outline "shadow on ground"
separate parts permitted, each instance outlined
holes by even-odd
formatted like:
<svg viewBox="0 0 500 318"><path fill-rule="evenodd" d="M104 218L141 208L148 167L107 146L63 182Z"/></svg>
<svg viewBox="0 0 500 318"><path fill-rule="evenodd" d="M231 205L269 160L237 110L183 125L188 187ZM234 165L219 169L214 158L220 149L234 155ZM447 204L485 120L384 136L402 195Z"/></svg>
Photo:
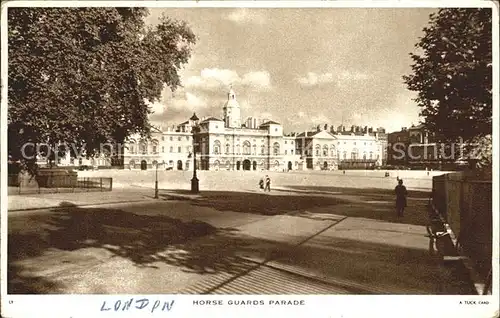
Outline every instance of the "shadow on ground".
<svg viewBox="0 0 500 318"><path fill-rule="evenodd" d="M160 196L166 199L185 200L190 200L192 205L202 207L207 207L215 209L219 211L227 211L243 213L249 213L265 215L279 215L299 211L324 207L331 207L343 203L347 203L348 201L341 199L316 195L303 195L299 193L279 193L275 191L270 194L261 192L214 191L203 191L199 196L191 198L184 196L189 193L184 190L176 190Z"/></svg>
<svg viewBox="0 0 500 318"><path fill-rule="evenodd" d="M318 219L318 215L332 214L351 217L357 217L381 220L388 222L418 225L428 225L428 203L430 193L421 191L409 191L408 205L406 209L404 217L397 217L395 209L395 198L392 190L365 188L353 188L306 186L296 187L291 186L280 190L273 190L271 194L259 192L213 191L202 191L199 196L189 196L190 192L183 190L169 191L169 194L162 194L161 197L165 199L187 200L194 206L213 208L220 211L227 211L268 215L287 214Z"/></svg>
<svg viewBox="0 0 500 318"><path fill-rule="evenodd" d="M12 218L9 221L9 229L18 228L18 231L11 230L8 236L8 263L9 280L8 289L9 293L40 293L59 288L56 284L42 277L36 277L29 270L20 265L19 261L40 256L47 252L67 251L71 252L86 248L101 248L110 252L114 255L128 259L138 266L147 266L154 262L165 260L158 253L175 244L181 244L194 238L216 233L218 229L206 223L197 221L186 222L160 215L140 215L116 209L96 208L79 208L70 203L62 203L60 208L52 210L51 213ZM220 229L219 231L231 232L233 229Z"/></svg>
<svg viewBox="0 0 500 318"><path fill-rule="evenodd" d="M380 291L346 288L349 293L382 293L469 294L462 285L449 285L455 282L462 282L462 278L452 273L440 278L440 272L430 265L432 260L425 251L409 249L363 241L348 241L335 238L315 239L314 243L302 248L293 245L247 236L232 228L216 228L206 223L197 221L185 222L162 215L137 214L117 209L95 208L80 208L68 203L45 214L37 214L9 219L8 254L9 270L8 293L64 293L64 286L49 276L37 275L32 266L44 269L48 265L40 261L47 254L54 255L51 261L55 267L63 261L57 256L64 253L73 255L71 259L86 257L83 251L90 248L105 250L112 255L126 259L139 267L159 268L161 263L179 267L182 271L206 275L215 274L227 274L238 276L256 267L260 260L275 260L279 263L291 265L310 271L320 268L323 274L358 284L374 286L385 281L384 289ZM190 204L209 207L224 211L271 214L286 213L298 213L307 211L348 215L389 220L390 206L375 212L376 204L363 202L367 197L360 198L358 202L347 194L345 198L291 193L266 195L259 193L215 192L203 192L201 199L193 200ZM213 286L197 292L209 293L215 290ZM177 292L173 290L155 290L154 292Z"/></svg>

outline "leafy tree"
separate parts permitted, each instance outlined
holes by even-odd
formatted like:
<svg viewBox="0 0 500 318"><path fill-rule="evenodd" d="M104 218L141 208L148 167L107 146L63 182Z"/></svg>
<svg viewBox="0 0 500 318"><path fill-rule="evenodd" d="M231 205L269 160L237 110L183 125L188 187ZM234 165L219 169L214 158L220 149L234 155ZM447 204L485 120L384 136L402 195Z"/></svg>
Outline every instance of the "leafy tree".
<svg viewBox="0 0 500 318"><path fill-rule="evenodd" d="M185 22L173 20L163 16L156 27L147 27L144 21L149 12L143 8L8 8L8 117L9 155L12 160L19 161L30 171L34 171L35 161L32 147L22 147L28 143L46 144L53 148L52 155L58 151L56 146L65 143L72 146L61 152L83 153L87 156L93 156L98 151L101 143L112 142L121 142L129 135L137 133L145 137L149 136L150 130L148 116L151 112L148 102L154 102L160 98L164 86L175 90L180 84L179 71L189 59L196 37ZM29 156L23 155L22 150Z"/></svg>
<svg viewBox="0 0 500 318"><path fill-rule="evenodd" d="M421 108L420 114L424 119L424 125L430 132L434 133L439 142L448 143L463 142L468 145L465 149L467 157L472 157L474 153L482 154L481 162L491 163L491 152L485 151L478 152L468 146L480 143L482 148L491 146L492 120L492 11L488 8L473 9L469 8L447 8L430 15L429 26L424 28L424 35L415 46L419 52L410 54L413 61L412 69L413 73L403 78L409 89L418 92L418 96L415 100Z"/></svg>

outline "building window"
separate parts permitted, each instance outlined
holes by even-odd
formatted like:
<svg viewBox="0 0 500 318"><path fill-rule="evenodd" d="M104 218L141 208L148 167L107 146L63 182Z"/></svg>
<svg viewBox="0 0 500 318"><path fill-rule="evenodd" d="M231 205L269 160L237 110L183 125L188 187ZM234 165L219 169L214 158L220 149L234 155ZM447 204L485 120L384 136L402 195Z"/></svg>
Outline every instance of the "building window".
<svg viewBox="0 0 500 318"><path fill-rule="evenodd" d="M230 144L226 144L226 154L230 154Z"/></svg>
<svg viewBox="0 0 500 318"><path fill-rule="evenodd" d="M326 157L328 156L328 147L329 146L325 145L323 147L323 156Z"/></svg>
<svg viewBox="0 0 500 318"><path fill-rule="evenodd" d="M351 154L351 159L356 160L357 158L357 153L354 149Z"/></svg>
<svg viewBox="0 0 500 318"><path fill-rule="evenodd" d="M261 154L264 155L265 153L265 145L262 145L261 148Z"/></svg>
<svg viewBox="0 0 500 318"><path fill-rule="evenodd" d="M164 152L164 147L163 145L161 149L163 150L161 150L163 154Z"/></svg>
<svg viewBox="0 0 500 318"><path fill-rule="evenodd" d="M356 145L356 142L355 142L352 144Z"/></svg>
<svg viewBox="0 0 500 318"><path fill-rule="evenodd" d="M316 155L316 156L320 156L320 152L321 148L320 145L316 145L315 149Z"/></svg>
<svg viewBox="0 0 500 318"><path fill-rule="evenodd" d="M191 153L191 146L188 146L186 147L187 153Z"/></svg>
<svg viewBox="0 0 500 318"><path fill-rule="evenodd" d="M178 153L181 153L181 147L179 145L178 149Z"/></svg>
<svg viewBox="0 0 500 318"><path fill-rule="evenodd" d="M147 145L145 143L141 143L140 146L140 151L142 154L146 154L147 150Z"/></svg>
<svg viewBox="0 0 500 318"><path fill-rule="evenodd" d="M130 153L134 154L135 152L135 148L134 144L130 144L129 149Z"/></svg>
<svg viewBox="0 0 500 318"><path fill-rule="evenodd" d="M214 143L213 153L216 155L219 155L220 154L220 150L221 146L219 141L217 139Z"/></svg>
<svg viewBox="0 0 500 318"><path fill-rule="evenodd" d="M246 141L243 144L243 154L247 155L251 154L251 147L250 142Z"/></svg>
<svg viewBox="0 0 500 318"><path fill-rule="evenodd" d="M170 153L173 153L173 147L171 146L169 150L170 150Z"/></svg>
<svg viewBox="0 0 500 318"><path fill-rule="evenodd" d="M70 164L73 165L75 160L73 159L75 158L70 158Z"/></svg>
<svg viewBox="0 0 500 318"><path fill-rule="evenodd" d="M291 141L292 146L294 143L294 141Z"/></svg>
<svg viewBox="0 0 500 318"><path fill-rule="evenodd" d="M181 141L181 137L179 135L178 140L179 141Z"/></svg>
<svg viewBox="0 0 500 318"><path fill-rule="evenodd" d="M287 141L285 139L284 143L287 144Z"/></svg>
<svg viewBox="0 0 500 318"><path fill-rule="evenodd" d="M215 128L218 129L218 125L215 125Z"/></svg>
<svg viewBox="0 0 500 318"><path fill-rule="evenodd" d="M366 157L366 153L363 153L363 160L366 160L367 156Z"/></svg>
<svg viewBox="0 0 500 318"><path fill-rule="evenodd" d="M279 155L280 151L280 147L279 143L275 142L273 145L273 153L275 156Z"/></svg>
<svg viewBox="0 0 500 318"><path fill-rule="evenodd" d="M369 155L369 159L372 160L373 158L373 152L370 152Z"/></svg>
<svg viewBox="0 0 500 318"><path fill-rule="evenodd" d="M290 150L292 155L294 154L294 150Z"/></svg>
<svg viewBox="0 0 500 318"><path fill-rule="evenodd" d="M170 141L173 141L173 137L171 135L170 137Z"/></svg>
<svg viewBox="0 0 500 318"><path fill-rule="evenodd" d="M343 158L344 160L347 159L347 153L345 150L343 153Z"/></svg>
<svg viewBox="0 0 500 318"><path fill-rule="evenodd" d="M279 131L278 130L278 128L275 128L275 132Z"/></svg>
<svg viewBox="0 0 500 318"><path fill-rule="evenodd" d="M164 136L162 136L162 141L164 141Z"/></svg>
<svg viewBox="0 0 500 318"><path fill-rule="evenodd" d="M330 155L331 157L335 157L336 150L334 145L331 145L330 150Z"/></svg>
<svg viewBox="0 0 500 318"><path fill-rule="evenodd" d="M152 150L154 155L155 154L157 153L157 146L155 145L154 144Z"/></svg>
<svg viewBox="0 0 500 318"><path fill-rule="evenodd" d="M285 153L283 154L287 155L287 150L284 150Z"/></svg>
<svg viewBox="0 0 500 318"><path fill-rule="evenodd" d="M256 155L257 153L256 147L257 147L254 143L253 148L253 155Z"/></svg>
<svg viewBox="0 0 500 318"><path fill-rule="evenodd" d="M240 144L236 145L236 154L240 154L240 145L238 145Z"/></svg>

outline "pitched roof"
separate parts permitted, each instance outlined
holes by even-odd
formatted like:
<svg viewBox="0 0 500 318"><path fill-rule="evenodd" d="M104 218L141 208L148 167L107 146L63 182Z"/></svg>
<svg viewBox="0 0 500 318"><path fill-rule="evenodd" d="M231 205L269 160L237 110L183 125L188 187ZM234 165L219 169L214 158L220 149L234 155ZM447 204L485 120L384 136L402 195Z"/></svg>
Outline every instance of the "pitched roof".
<svg viewBox="0 0 500 318"><path fill-rule="evenodd" d="M223 120L214 117L210 117L205 119L202 121L202 123L212 121L221 121Z"/></svg>
<svg viewBox="0 0 500 318"><path fill-rule="evenodd" d="M260 125L261 127L263 126L267 126L271 124L275 124L280 125L279 123L271 120L269 121L268 121Z"/></svg>

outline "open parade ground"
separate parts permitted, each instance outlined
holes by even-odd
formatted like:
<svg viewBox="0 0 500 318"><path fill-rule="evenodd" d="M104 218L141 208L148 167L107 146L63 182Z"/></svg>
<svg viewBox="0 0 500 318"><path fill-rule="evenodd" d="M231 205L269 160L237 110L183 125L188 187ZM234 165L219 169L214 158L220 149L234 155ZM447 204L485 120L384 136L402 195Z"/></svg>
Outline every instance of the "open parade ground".
<svg viewBox="0 0 500 318"><path fill-rule="evenodd" d="M156 171L103 170L99 171L79 172L79 176L113 176L114 189L110 192L64 193L9 196L8 242L9 272L8 293L67 293L96 294L100 293L183 294L472 294L472 289L464 274L454 266L443 266L431 252L425 227L428 223L427 206L432 178L423 171L417 179L415 172L400 173L410 191L408 205L403 218L395 215L393 190L397 176L383 177L383 172L347 171L345 175L341 172L199 172L201 194L193 196L188 192L192 171L158 171L159 199L152 198ZM271 192L259 192L257 180L267 174L272 178Z"/></svg>

